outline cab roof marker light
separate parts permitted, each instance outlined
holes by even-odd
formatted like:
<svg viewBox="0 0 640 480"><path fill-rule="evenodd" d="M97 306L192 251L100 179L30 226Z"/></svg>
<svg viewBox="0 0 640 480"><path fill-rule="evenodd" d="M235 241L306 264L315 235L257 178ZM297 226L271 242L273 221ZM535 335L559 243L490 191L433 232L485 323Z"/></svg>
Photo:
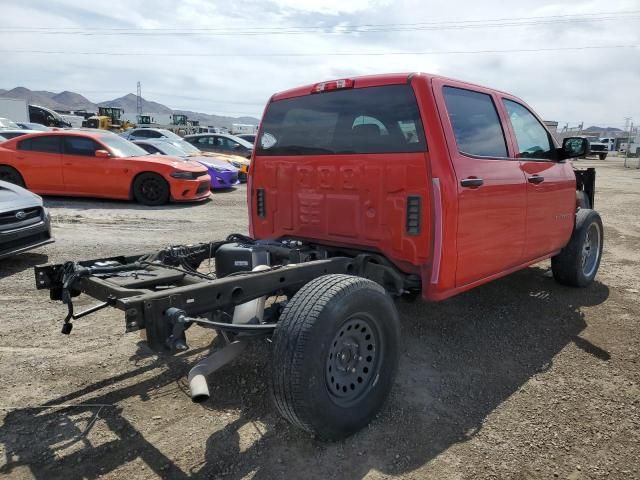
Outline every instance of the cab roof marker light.
<svg viewBox="0 0 640 480"><path fill-rule="evenodd" d="M341 79L337 80L319 83L314 85L310 93L318 93L327 91L331 91L340 89L353 88L355 83L353 79Z"/></svg>

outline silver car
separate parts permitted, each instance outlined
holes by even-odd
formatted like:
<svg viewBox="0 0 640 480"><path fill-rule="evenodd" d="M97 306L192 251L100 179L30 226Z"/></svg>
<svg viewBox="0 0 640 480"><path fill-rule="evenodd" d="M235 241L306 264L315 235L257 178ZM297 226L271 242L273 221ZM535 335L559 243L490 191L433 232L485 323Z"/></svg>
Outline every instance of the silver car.
<svg viewBox="0 0 640 480"><path fill-rule="evenodd" d="M181 140L182 138L176 134L168 130L159 128L133 128L121 133L120 136L130 141L135 140L160 139Z"/></svg>
<svg viewBox="0 0 640 480"><path fill-rule="evenodd" d="M54 242L51 231L51 223L48 211L43 205L42 198L27 190L11 183L0 181L0 259L1 259Z"/></svg>

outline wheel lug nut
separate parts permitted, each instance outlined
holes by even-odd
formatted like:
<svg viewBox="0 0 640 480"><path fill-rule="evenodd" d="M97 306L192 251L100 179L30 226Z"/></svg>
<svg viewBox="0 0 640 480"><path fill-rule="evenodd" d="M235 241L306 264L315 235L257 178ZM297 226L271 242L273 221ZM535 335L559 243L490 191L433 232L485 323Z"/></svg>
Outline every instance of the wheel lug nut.
<svg viewBox="0 0 640 480"><path fill-rule="evenodd" d="M358 358L359 361L362 361L363 359L362 355L361 357L360 355Z"/></svg>
<svg viewBox="0 0 640 480"><path fill-rule="evenodd" d="M352 368L351 372L354 373L356 372L356 369L354 368Z"/></svg>

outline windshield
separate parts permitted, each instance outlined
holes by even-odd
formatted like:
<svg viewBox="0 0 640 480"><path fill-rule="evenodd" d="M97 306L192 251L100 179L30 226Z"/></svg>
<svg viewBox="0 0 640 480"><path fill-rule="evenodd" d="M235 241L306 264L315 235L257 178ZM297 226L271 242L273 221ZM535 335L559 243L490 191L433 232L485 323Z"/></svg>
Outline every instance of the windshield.
<svg viewBox="0 0 640 480"><path fill-rule="evenodd" d="M182 157L186 155L186 154L183 150L176 146L172 143L168 142L159 142L155 144L149 144L155 147L166 155L177 156Z"/></svg>
<svg viewBox="0 0 640 480"><path fill-rule="evenodd" d="M180 139L178 140L171 140L170 144L181 150L185 153L190 155L195 154L201 154L202 152L194 146L185 140Z"/></svg>
<svg viewBox="0 0 640 480"><path fill-rule="evenodd" d="M158 132L160 132L168 138L172 140L181 140L181 137L178 135L168 130L164 129L158 129Z"/></svg>
<svg viewBox="0 0 640 480"><path fill-rule="evenodd" d="M426 142L417 103L412 88L408 85L390 85L384 86L342 90L314 94L272 102L268 107L263 120L260 138L257 145L257 155L351 154L370 153L417 152L426 150Z"/></svg>
<svg viewBox="0 0 640 480"><path fill-rule="evenodd" d="M228 135L230 136L226 137L238 143L242 146L250 150L253 149L253 144L247 141L242 138L232 135Z"/></svg>
<svg viewBox="0 0 640 480"><path fill-rule="evenodd" d="M102 142L106 145L114 156L119 157L124 157L145 156L149 154L146 151L137 145L116 135L110 134L100 134L99 137Z"/></svg>

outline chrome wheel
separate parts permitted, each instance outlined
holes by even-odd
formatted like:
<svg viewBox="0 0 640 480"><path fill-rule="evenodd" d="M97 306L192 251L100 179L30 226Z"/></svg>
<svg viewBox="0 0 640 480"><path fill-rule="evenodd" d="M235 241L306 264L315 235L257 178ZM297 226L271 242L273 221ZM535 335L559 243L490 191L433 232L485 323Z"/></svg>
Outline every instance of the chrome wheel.
<svg viewBox="0 0 640 480"><path fill-rule="evenodd" d="M581 258L581 263L584 276L588 277L592 276L597 267L601 248L601 239L602 237L600 228L597 223L592 223L589 227L582 247Z"/></svg>

